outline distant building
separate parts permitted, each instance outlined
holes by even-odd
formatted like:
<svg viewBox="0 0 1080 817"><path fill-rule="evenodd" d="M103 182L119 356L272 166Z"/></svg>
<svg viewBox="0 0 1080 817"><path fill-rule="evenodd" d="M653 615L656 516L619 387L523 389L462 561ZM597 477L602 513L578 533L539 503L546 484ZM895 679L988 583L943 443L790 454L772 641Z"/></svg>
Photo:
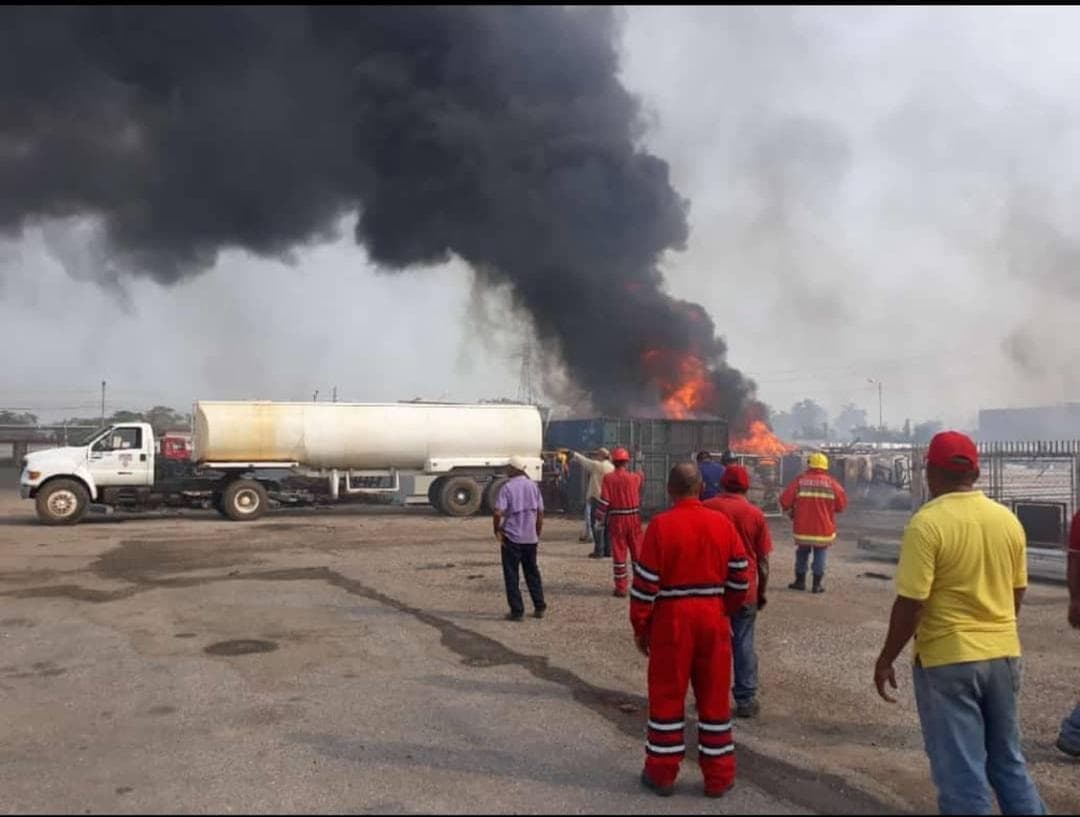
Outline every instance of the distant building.
<svg viewBox="0 0 1080 817"><path fill-rule="evenodd" d="M994 442L1005 441L1071 440L1080 438L1080 403L1066 403L1054 406L1007 409L996 409L980 410L978 440Z"/></svg>

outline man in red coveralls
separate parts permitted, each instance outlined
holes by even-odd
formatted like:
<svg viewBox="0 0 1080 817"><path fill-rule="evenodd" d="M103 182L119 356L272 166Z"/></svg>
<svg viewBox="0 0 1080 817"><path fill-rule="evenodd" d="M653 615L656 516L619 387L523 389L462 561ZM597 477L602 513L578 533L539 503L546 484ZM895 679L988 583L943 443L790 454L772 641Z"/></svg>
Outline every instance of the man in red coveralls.
<svg viewBox="0 0 1080 817"><path fill-rule="evenodd" d="M796 548L795 580L788 589L805 590L806 571L812 550L813 556L813 593L824 593L823 581L828 548L836 538L835 515L845 510L847 499L843 487L828 474L829 460L824 453L816 452L808 456L808 469L791 482L780 497L780 505L793 518L793 531Z"/></svg>
<svg viewBox="0 0 1080 817"><path fill-rule="evenodd" d="M707 797L720 797L734 785L735 765L731 718L731 629L728 617L742 607L748 588L748 560L738 532L725 515L706 509L698 498L702 479L694 463L681 463L671 470L667 488L675 507L654 517L648 526L634 570L630 615L639 651L648 656L648 686L649 708L645 763L640 782L660 796L670 796L686 748L683 737L687 686L692 683L698 712L698 751Z"/></svg>
<svg viewBox="0 0 1080 817"><path fill-rule="evenodd" d="M645 478L643 472L631 472L628 467L631 458L627 449L619 447L611 453L611 460L616 470L603 476L601 495L598 505L598 514L605 524L613 561L614 587L613 596L625 598L629 585L629 559L636 561L638 548L641 537L640 502L641 489Z"/></svg>
<svg viewBox="0 0 1080 817"><path fill-rule="evenodd" d="M750 502L746 496L750 485L750 475L742 465L732 464L727 466L719 482L725 492L704 502L705 507L721 512L732 522L740 535L747 554L748 563L749 589L742 608L731 616L734 681L735 716L739 718L753 718L759 713L759 706L756 696L758 684L758 663L755 647L755 628L758 612L766 607L766 590L769 571L769 555L773 548L768 522L762 510Z"/></svg>

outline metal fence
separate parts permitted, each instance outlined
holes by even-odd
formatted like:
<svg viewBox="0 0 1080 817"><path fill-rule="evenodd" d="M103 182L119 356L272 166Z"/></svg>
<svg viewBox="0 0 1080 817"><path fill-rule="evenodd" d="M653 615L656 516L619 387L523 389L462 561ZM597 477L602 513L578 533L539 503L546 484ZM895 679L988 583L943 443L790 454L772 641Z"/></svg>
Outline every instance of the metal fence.
<svg viewBox="0 0 1080 817"><path fill-rule="evenodd" d="M1069 523L1078 508L1077 486L1080 469L1080 440L1063 441L1009 442L986 442L978 444L981 475L976 487L1014 511L1024 526L1030 542L1042 545L1064 545L1067 536ZM923 446L914 448L911 456L913 504L917 507L928 501L924 460L926 450Z"/></svg>
<svg viewBox="0 0 1080 817"><path fill-rule="evenodd" d="M644 471L646 477L641 498L642 507L646 514L662 510L669 506L666 485L668 472L676 462L693 459L697 452L703 450L722 452L728 446L728 426L724 420L685 420L598 417L594 418L554 420L548 424L545 436L545 448L550 451L560 448L587 451L603 446L611 449L617 446L627 447L632 456L631 469ZM583 508L587 477L580 467L571 467L567 488L567 511L579 515Z"/></svg>

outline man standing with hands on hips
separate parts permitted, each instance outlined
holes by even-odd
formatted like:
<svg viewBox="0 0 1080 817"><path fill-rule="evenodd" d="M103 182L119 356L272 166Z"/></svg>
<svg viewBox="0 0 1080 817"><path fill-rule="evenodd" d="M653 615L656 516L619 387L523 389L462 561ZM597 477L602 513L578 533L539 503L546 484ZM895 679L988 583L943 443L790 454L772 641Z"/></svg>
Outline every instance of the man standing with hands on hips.
<svg viewBox="0 0 1080 817"><path fill-rule="evenodd" d="M506 617L509 621L521 621L525 613L519 583L519 565L524 576L534 607L534 618L542 618L546 607L537 559L538 545L542 530L544 506L539 486L525 474L527 466L521 457L515 456L510 458L507 471L510 478L499 491L493 513L494 536L501 544L501 555L506 594L510 610Z"/></svg>

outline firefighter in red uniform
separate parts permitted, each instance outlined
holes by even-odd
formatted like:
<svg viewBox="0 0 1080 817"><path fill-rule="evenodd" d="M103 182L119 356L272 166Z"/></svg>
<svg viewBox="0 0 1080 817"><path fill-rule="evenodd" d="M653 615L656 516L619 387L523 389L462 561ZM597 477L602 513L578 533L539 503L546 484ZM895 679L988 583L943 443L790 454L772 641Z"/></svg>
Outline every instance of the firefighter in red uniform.
<svg viewBox="0 0 1080 817"><path fill-rule="evenodd" d="M615 467L614 471L604 476L597 513L606 529L613 560L614 588L613 596L626 597L629 585L630 560L636 561L639 543L641 539L640 496L645 477L644 472L632 472L627 468L631 457L626 449L620 447L611 452L611 461Z"/></svg>
<svg viewBox="0 0 1080 817"><path fill-rule="evenodd" d="M698 498L702 478L693 463L682 463L672 469L667 486L675 507L652 518L633 569L635 573L631 594L630 615L638 648L648 656L648 687L649 707L645 763L640 782L661 796L671 795L685 749L684 730L686 689L692 683L698 712L698 752L707 796L719 797L734 785L735 765L731 718L731 627L728 617L742 608L749 586L747 557L740 537L729 518L704 507Z"/></svg>
<svg viewBox="0 0 1080 817"><path fill-rule="evenodd" d="M795 580L788 589L804 590L808 563L813 551L813 593L824 593L823 579L825 573L827 550L836 537L835 515L846 509L847 499L843 487L828 473L829 463L825 454L815 452L808 456L808 469L791 482L780 497L780 505L793 518L793 531L796 548Z"/></svg>

